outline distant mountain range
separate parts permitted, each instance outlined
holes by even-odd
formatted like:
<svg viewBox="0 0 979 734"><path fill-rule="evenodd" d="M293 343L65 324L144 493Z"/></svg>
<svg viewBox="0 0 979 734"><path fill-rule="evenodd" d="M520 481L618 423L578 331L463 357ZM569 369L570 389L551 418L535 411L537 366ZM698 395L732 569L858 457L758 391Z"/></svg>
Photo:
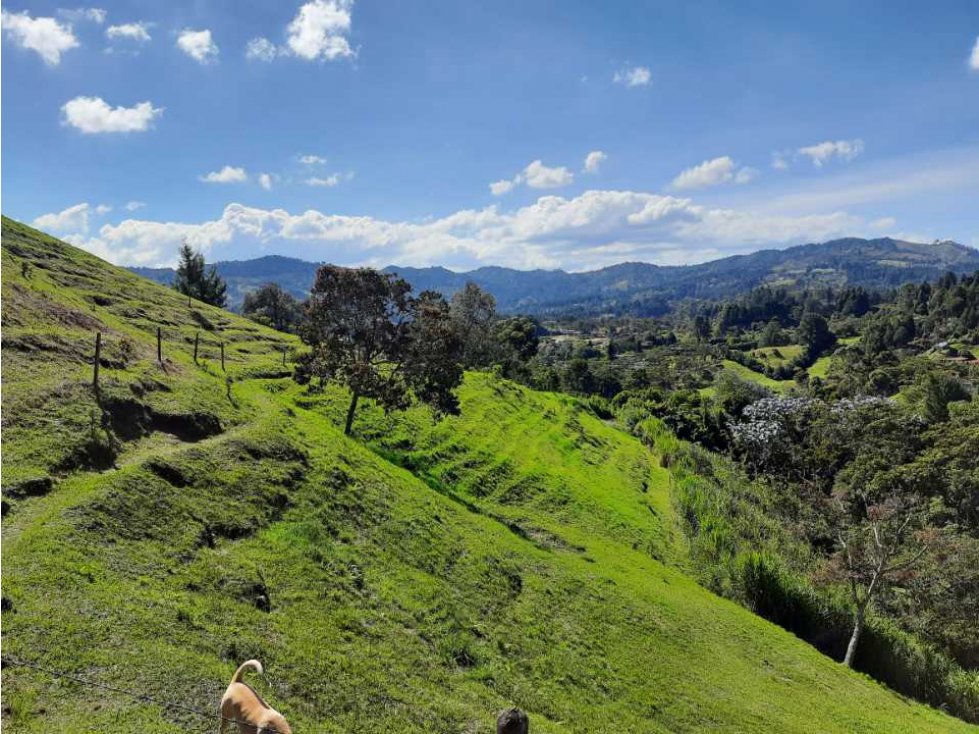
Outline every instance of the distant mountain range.
<svg viewBox="0 0 979 734"><path fill-rule="evenodd" d="M763 284L802 287L816 285L887 287L934 278L948 271L960 273L979 270L979 251L951 241L923 244L885 238L873 240L850 238L735 256L695 265L661 266L645 263L623 263L593 271L570 273L560 270L525 271L490 266L459 274L441 267L420 268L389 266L384 271L397 273L412 283L416 291L431 289L449 296L471 280L496 296L499 311L542 315L553 314L595 315L607 313L653 316L667 312L672 303L687 298L713 299L731 296ZM319 264L281 256L267 256L252 260L216 262L217 271L228 282L230 306L239 309L245 293L266 282L276 282L298 298L305 298ZM173 283L174 271L168 268L131 268L134 272L162 283Z"/></svg>
<svg viewBox="0 0 979 734"><path fill-rule="evenodd" d="M296 297L302 299L306 298L317 270L322 264L283 256L271 255L254 259L241 261L220 261L215 264L218 272L228 285L229 306L236 311L240 309L246 293L255 289L268 282L275 282ZM131 267L131 271L162 284L172 285L175 275L175 270L170 268Z"/></svg>

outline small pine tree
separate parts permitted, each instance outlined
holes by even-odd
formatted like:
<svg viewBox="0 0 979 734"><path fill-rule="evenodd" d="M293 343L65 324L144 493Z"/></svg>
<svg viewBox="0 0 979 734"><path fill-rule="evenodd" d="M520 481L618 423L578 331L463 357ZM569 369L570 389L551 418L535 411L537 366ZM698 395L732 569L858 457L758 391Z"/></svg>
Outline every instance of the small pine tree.
<svg viewBox="0 0 979 734"><path fill-rule="evenodd" d="M179 250L180 262L177 269L173 287L180 293L218 307L225 307L227 300L227 286L217 273L214 266L207 267L202 253L194 251L185 241Z"/></svg>

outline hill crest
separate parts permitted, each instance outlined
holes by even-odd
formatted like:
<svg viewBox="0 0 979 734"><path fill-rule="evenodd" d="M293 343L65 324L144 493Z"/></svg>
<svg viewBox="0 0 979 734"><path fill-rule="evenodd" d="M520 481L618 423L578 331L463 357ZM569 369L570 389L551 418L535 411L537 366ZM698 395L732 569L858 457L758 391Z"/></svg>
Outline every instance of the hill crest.
<svg viewBox="0 0 979 734"><path fill-rule="evenodd" d="M693 265L673 266L639 262L625 262L590 271L572 272L540 269L525 271L490 265L458 273L440 266L418 267L391 265L383 270L403 275L418 290L435 290L449 296L471 280L495 295L500 312L508 313L594 315L611 312L638 316L662 315L675 303L687 298L710 299L734 296L765 283L790 287L860 285L868 287L888 287L935 278L945 272L970 272L979 269L979 251L954 242L917 243L887 238L871 239L846 238L779 249L767 249ZM319 264L282 256L267 256L253 260L217 262L218 272L227 280L232 307L239 307L246 292L267 281L275 281L298 298L305 298ZM133 268L134 272L162 283L172 282L173 269Z"/></svg>

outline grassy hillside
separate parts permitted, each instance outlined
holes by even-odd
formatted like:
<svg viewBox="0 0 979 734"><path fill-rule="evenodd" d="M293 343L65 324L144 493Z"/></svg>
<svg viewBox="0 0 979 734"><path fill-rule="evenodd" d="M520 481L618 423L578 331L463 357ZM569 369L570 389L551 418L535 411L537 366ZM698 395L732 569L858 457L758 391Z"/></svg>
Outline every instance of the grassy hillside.
<svg viewBox="0 0 979 734"><path fill-rule="evenodd" d="M750 381L775 392L782 392L787 390L795 384L793 380L776 380L753 370L732 360L724 360L723 365L724 369L728 370L734 373L742 379Z"/></svg>
<svg viewBox="0 0 979 734"><path fill-rule="evenodd" d="M763 347L752 350L748 353L762 362L768 367L778 367L788 363L797 358L802 354L803 346L794 344L780 347Z"/></svg>
<svg viewBox="0 0 979 734"><path fill-rule="evenodd" d="M312 394L284 375L281 352L289 338L199 304L6 219L3 223L3 655L214 712L227 679L242 658L260 657L269 675L253 682L300 732L489 732L497 709L517 704L530 712L534 731L975 732L975 728L909 701L826 658L778 628L707 592L682 573L685 549L674 522L670 475L638 441L563 396L531 392L489 375L470 375L461 391L463 415L435 425L422 409L389 418L367 406L349 439L339 429L345 398L338 389ZM163 732L215 730L216 722L6 664L3 670L3 726L17 732ZM104 332L101 390L90 386L95 330ZM164 362L156 363L156 326L163 328ZM199 365L191 358L197 332L201 337ZM226 373L220 367L218 345L226 342Z"/></svg>

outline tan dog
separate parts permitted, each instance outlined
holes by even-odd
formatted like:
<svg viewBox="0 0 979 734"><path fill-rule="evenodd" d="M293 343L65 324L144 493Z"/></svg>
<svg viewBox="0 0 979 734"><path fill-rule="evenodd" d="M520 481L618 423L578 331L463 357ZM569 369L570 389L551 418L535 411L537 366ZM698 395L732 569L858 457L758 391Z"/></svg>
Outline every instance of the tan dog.
<svg viewBox="0 0 979 734"><path fill-rule="evenodd" d="M248 660L240 665L234 674L221 702L221 712L222 720L220 730L221 734L225 734L232 722L236 722L239 734L291 734L292 730L282 715L267 705L255 690L241 680L244 671L250 668L262 675L263 669L259 660Z"/></svg>

